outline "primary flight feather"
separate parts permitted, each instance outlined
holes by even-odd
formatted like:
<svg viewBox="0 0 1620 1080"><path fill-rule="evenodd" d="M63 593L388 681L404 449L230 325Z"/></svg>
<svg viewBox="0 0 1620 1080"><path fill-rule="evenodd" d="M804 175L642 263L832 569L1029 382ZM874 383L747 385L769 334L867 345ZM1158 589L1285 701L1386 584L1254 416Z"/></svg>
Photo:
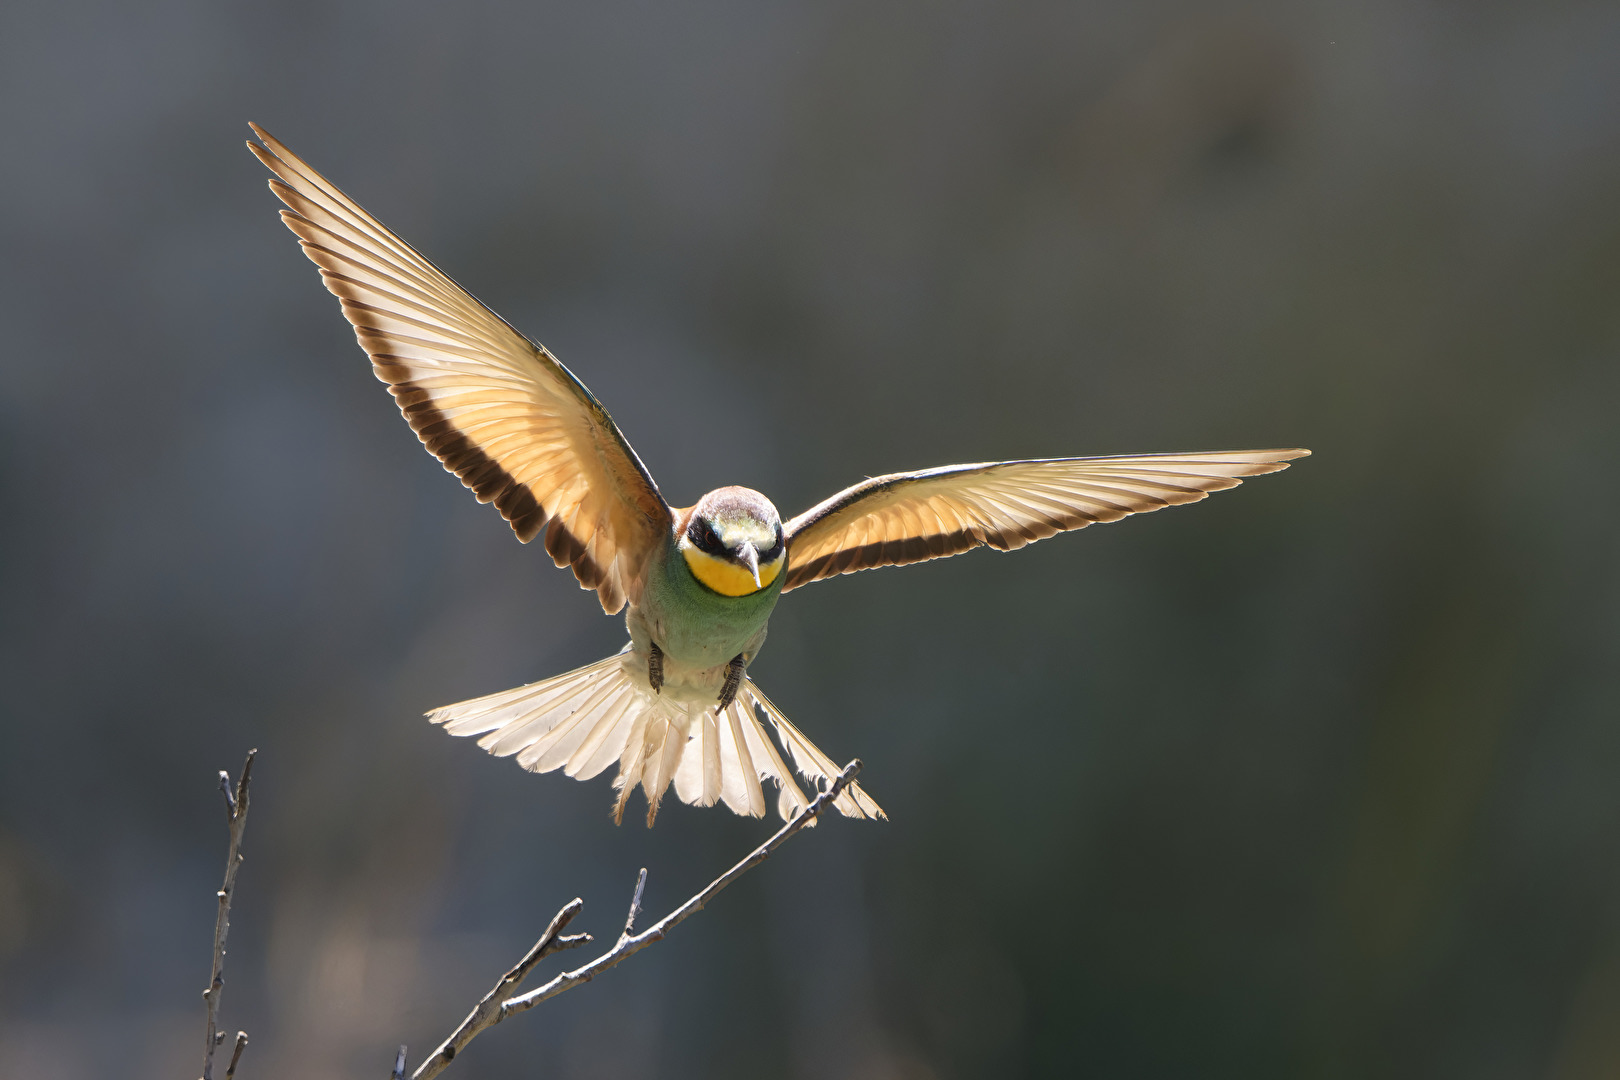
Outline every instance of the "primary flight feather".
<svg viewBox="0 0 1620 1080"><path fill-rule="evenodd" d="M1009 551L1057 533L1196 500L1309 454L1301 449L1050 459L960 465L876 477L855 485L784 523L766 496L742 487L718 487L687 509L672 508L600 402L562 363L486 307L263 129L250 125L261 142L247 145L271 171L283 219L340 303L374 369L425 446L483 502L492 502L525 544L543 535L545 550L613 614L627 607L628 645L617 655L546 681L434 710L428 718L531 770L589 779L617 763L615 822L638 785L646 794L648 826L671 784L682 801L758 816L766 811L762 779L778 785L777 812L789 819L809 803L761 722L768 722L801 776L826 782L840 770L767 699L746 672L766 637L768 619L781 592L830 576L948 556L981 546ZM848 817L884 817L882 809L854 783L833 804Z"/></svg>

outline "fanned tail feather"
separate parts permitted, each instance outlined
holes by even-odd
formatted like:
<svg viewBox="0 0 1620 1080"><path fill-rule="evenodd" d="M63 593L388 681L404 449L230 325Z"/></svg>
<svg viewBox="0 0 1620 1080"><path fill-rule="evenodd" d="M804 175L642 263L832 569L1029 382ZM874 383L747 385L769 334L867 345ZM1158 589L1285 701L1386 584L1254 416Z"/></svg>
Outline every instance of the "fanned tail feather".
<svg viewBox="0 0 1620 1080"><path fill-rule="evenodd" d="M769 719L801 776L829 785L843 770L806 738L762 692L752 679L747 679L741 695ZM856 783L851 783L834 802L834 807L847 817L869 819L886 819L885 811Z"/></svg>
<svg viewBox="0 0 1620 1080"><path fill-rule="evenodd" d="M647 826L653 825L663 794L672 784L680 801L704 807L720 801L737 814L762 817L766 808L762 780L777 784L777 811L784 821L803 811L809 802L760 720L767 718L799 773L818 785L829 783L842 770L798 731L749 678L731 705L718 714L712 705L684 702L653 693L629 648L619 654L541 682L435 709L426 716L456 736L479 736L477 744L496 756L514 756L523 768L541 773L561 769L567 777L589 780L617 761L613 818L620 822L632 791L639 786L647 799ZM854 783L833 804L843 815L856 818L885 818L882 808Z"/></svg>

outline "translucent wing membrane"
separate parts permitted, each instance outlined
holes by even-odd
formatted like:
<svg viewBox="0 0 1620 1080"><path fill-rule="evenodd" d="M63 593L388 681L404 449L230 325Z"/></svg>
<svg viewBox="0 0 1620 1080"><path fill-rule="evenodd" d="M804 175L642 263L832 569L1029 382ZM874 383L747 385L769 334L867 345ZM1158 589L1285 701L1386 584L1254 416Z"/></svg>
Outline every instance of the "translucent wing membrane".
<svg viewBox="0 0 1620 1080"><path fill-rule="evenodd" d="M549 352L516 331L269 134L253 126L264 145L247 145L275 175L269 186L288 207L281 216L340 303L375 369L424 445L483 502L493 502L524 543L541 535L557 566L571 566L582 587L596 590L606 612L615 613L637 595L646 555L671 529L671 514L649 474L595 397Z"/></svg>
<svg viewBox="0 0 1620 1080"><path fill-rule="evenodd" d="M838 494L785 524L790 556L784 591L833 575L948 556L982 546L1008 551L1061 532L1202 499L1211 492L1237 486L1241 479L1285 469L1289 460L1309 454L1300 448L1272 450L1033 460L951 466L872 478Z"/></svg>

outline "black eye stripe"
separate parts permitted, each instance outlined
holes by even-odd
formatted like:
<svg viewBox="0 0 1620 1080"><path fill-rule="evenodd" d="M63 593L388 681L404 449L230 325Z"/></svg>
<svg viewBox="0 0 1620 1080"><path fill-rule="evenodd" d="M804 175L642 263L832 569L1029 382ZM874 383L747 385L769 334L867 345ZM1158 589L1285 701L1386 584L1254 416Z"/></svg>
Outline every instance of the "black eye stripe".
<svg viewBox="0 0 1620 1080"><path fill-rule="evenodd" d="M733 557L705 517L694 516L689 523L686 533L687 540L700 550L717 557L729 558ZM779 523L774 530L774 539L771 548L758 551L759 563L764 564L773 561L781 555L784 545L784 533Z"/></svg>
<svg viewBox="0 0 1620 1080"><path fill-rule="evenodd" d="M724 553L724 546L707 521L700 517L695 517L687 530L688 539L700 550L712 555L718 556Z"/></svg>
<svg viewBox="0 0 1620 1080"><path fill-rule="evenodd" d="M769 552L769 559L773 560L779 557L783 553L785 540L783 530L781 525L777 523L774 533L774 543Z"/></svg>
<svg viewBox="0 0 1620 1080"><path fill-rule="evenodd" d="M769 549L763 550L758 553L759 560L762 565L768 563L779 557L783 548L783 534L780 526L778 525L775 532L775 536L773 544Z"/></svg>

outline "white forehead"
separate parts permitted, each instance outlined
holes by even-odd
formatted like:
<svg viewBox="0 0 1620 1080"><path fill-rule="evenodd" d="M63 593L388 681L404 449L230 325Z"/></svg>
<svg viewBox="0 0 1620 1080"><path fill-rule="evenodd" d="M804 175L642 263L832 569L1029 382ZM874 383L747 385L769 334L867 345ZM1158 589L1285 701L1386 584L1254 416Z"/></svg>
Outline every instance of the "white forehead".
<svg viewBox="0 0 1620 1080"><path fill-rule="evenodd" d="M711 519L711 524L720 540L728 547L734 547L745 541L750 542L757 548L762 549L774 546L776 537L776 527L774 522L769 523L763 522L752 516L741 514L729 514L719 519Z"/></svg>

